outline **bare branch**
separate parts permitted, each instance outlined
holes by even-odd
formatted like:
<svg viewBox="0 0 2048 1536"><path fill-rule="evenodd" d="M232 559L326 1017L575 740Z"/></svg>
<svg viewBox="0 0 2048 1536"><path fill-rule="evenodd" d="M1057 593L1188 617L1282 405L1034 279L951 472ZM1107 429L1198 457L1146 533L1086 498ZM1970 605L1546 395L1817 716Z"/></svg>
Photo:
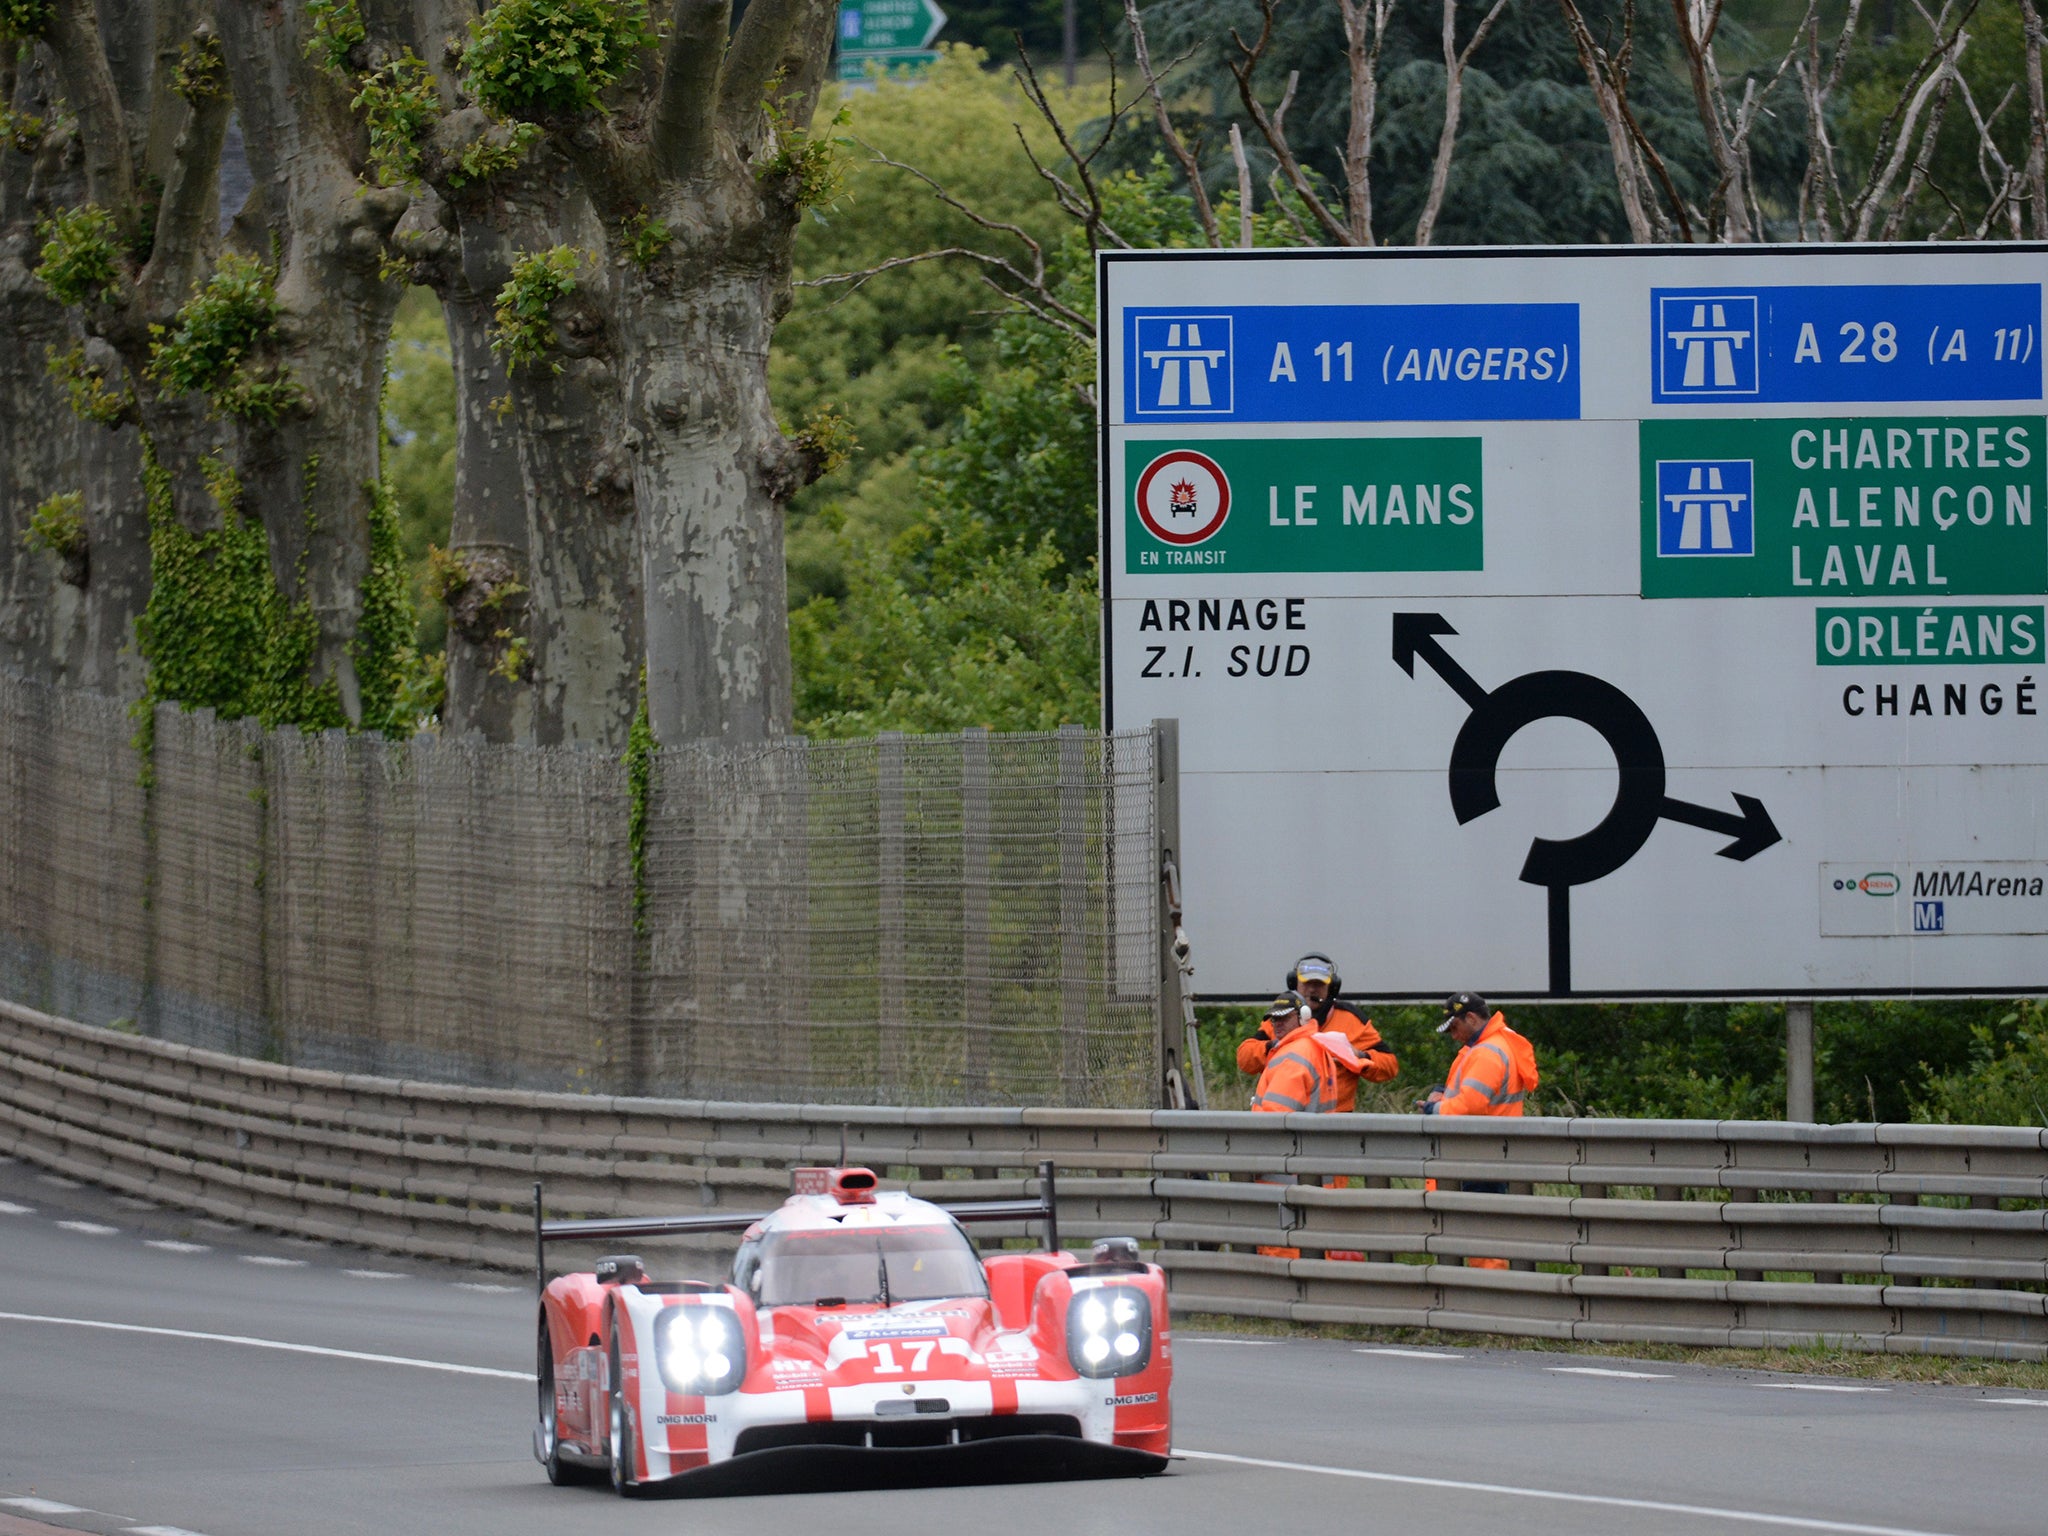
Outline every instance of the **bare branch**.
<svg viewBox="0 0 2048 1536"><path fill-rule="evenodd" d="M1957 48L1964 27L1974 14L1979 0L1967 0L1966 9L1945 38L1941 34L1941 25L1948 17L1954 0L1946 0L1934 25L1935 41L1922 58L1878 130L1869 176L1859 194L1847 204L1844 215L1845 235L1852 240L1867 240L1880 202L1901 169L1914 137L1919 117L1935 87L1944 62Z"/></svg>
<svg viewBox="0 0 2048 1536"><path fill-rule="evenodd" d="M1204 186L1198 161L1173 123L1160 89L1160 76L1153 71L1145 29L1135 0L1124 0L1124 11L1131 33L1136 61L1147 92L1154 103L1155 121L1170 152L1179 164L1190 189L1197 217L1211 247L1222 244L1215 217Z"/></svg>
<svg viewBox="0 0 2048 1536"><path fill-rule="evenodd" d="M1237 83L1242 104L1276 156L1285 179L1322 228L1329 242L1343 247L1359 244L1351 229L1334 215L1317 193L1274 118L1269 115L1253 91L1253 77L1271 42L1276 0L1259 0L1263 25L1255 43L1248 45L1234 28L1230 35L1239 57L1224 60ZM1291 90L1282 107L1291 99Z"/></svg>
<svg viewBox="0 0 2048 1536"><path fill-rule="evenodd" d="M1608 54L1594 39L1574 0L1557 0L1606 130L1619 193L1632 241L1642 245L1652 240L1651 220L1643 199L1644 185L1630 120L1608 74Z"/></svg>
<svg viewBox="0 0 2048 1536"><path fill-rule="evenodd" d="M1945 63L1937 77L1939 84L1929 112L1926 126L1920 137L1920 146L1905 187L1890 212L1882 229L1881 238L1888 241L1897 239L1903 230L1911 209L1922 187L1926 183L1947 108L1953 94L1957 73L1952 63ZM1952 199L1947 199L1958 218L1960 214Z"/></svg>
<svg viewBox="0 0 2048 1536"><path fill-rule="evenodd" d="M219 162L233 103L224 95L204 95L192 100L166 167L163 194L157 211L150 257L137 286L146 312L166 312L180 305L199 278L218 243ZM200 35L212 38L210 26Z"/></svg>
<svg viewBox="0 0 2048 1536"><path fill-rule="evenodd" d="M1425 205L1418 220L1414 242L1418 247L1430 244L1446 190L1462 108L1463 77L1472 56L1506 6L1509 0L1495 0L1464 50L1458 51L1455 39L1457 0L1443 0L1442 48L1445 65L1445 111Z"/></svg>
<svg viewBox="0 0 2048 1536"><path fill-rule="evenodd" d="M1375 127L1379 61L1394 0L1338 0L1346 42L1350 95L1346 142L1338 154L1346 175L1346 201L1349 226L1355 245L1373 245L1370 152Z"/></svg>
<svg viewBox="0 0 2048 1536"><path fill-rule="evenodd" d="M2043 23L2038 0L2019 0L2022 15L2029 111L2028 153L2023 174L2028 194L2034 238L2039 239L2048 233L2048 96L2044 96L2043 69Z"/></svg>
<svg viewBox="0 0 2048 1536"><path fill-rule="evenodd" d="M1234 121L1229 127L1229 138L1237 175L1239 196L1240 248L1250 249L1254 246L1253 197L1253 182L1239 127Z"/></svg>

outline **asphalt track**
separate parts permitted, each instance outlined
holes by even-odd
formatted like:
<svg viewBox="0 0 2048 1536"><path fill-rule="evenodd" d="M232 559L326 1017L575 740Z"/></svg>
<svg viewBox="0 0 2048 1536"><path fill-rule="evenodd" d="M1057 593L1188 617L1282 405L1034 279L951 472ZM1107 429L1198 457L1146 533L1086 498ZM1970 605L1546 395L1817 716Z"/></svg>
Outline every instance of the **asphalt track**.
<svg viewBox="0 0 2048 1536"><path fill-rule="evenodd" d="M1176 1460L1167 1476L1139 1481L624 1502L602 1489L551 1489L530 1457L530 1290L510 1280L233 1230L54 1181L22 1163L0 1163L0 1536L79 1530L135 1536L343 1536L419 1532L458 1536L688 1531L723 1536L819 1527L836 1533L1005 1532L1038 1523L1062 1532L1403 1533L1498 1536L1815 1532L1851 1536L2038 1536L2048 1529L2048 1393L1851 1383L1530 1352L1366 1350L1346 1341L1268 1341L1176 1334Z"/></svg>

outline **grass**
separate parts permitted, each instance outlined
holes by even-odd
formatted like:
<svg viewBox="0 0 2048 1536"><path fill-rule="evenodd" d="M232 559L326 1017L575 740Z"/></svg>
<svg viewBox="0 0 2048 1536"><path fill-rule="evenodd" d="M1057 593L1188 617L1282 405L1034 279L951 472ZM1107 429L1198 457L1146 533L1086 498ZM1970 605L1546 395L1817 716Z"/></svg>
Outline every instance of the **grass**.
<svg viewBox="0 0 2048 1536"><path fill-rule="evenodd" d="M1858 1351L1817 1343L1811 1346L1763 1349L1713 1348L1641 1343L1617 1344L1343 1324L1307 1324L1206 1314L1175 1317L1175 1329L1244 1337L1327 1339L1398 1346L1529 1351L1587 1357L1877 1381L2039 1391L2048 1391L2048 1362L2004 1361L1931 1355L1895 1355Z"/></svg>

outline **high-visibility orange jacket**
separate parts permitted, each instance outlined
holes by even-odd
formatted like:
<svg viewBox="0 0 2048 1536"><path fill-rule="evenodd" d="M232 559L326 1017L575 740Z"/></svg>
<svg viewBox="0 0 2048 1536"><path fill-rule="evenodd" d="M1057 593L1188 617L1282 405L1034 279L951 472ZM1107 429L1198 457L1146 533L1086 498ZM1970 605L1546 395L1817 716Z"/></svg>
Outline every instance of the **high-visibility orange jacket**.
<svg viewBox="0 0 2048 1536"><path fill-rule="evenodd" d="M1400 1071L1396 1054L1386 1048L1373 1024L1340 1002L1331 1004L1327 1018L1313 1028L1342 1033L1349 1041L1362 1069L1356 1071L1341 1066L1338 1102L1332 1107L1342 1113L1354 1109L1359 1078L1376 1083L1391 1081ZM1262 1021L1257 1035L1242 1042L1238 1047L1237 1062L1240 1071L1250 1076L1264 1072L1273 1049L1273 1020Z"/></svg>
<svg viewBox="0 0 2048 1536"><path fill-rule="evenodd" d="M1362 1065L1343 1034L1335 1031L1320 1031L1312 1021L1291 1031L1272 1046L1249 1105L1254 1111L1324 1113L1338 1111L1342 1096L1355 1093L1358 1066Z"/></svg>
<svg viewBox="0 0 2048 1536"><path fill-rule="evenodd" d="M1538 1086L1539 1076L1532 1044L1509 1028L1502 1013L1495 1012L1475 1040L1460 1051L1445 1082L1444 1097L1432 1110L1439 1115L1473 1115L1522 1116L1528 1095Z"/></svg>

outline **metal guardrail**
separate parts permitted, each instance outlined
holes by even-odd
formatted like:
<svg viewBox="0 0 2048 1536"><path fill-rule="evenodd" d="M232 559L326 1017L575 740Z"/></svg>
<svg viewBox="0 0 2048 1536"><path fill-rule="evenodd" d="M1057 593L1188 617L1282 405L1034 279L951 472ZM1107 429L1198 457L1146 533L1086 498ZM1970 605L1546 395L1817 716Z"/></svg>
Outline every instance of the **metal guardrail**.
<svg viewBox="0 0 2048 1536"><path fill-rule="evenodd" d="M1485 1120L1036 1109L892 1109L668 1101L462 1088L277 1066L81 1025L0 1003L0 1150L133 1195L304 1235L402 1253L518 1270L531 1262L531 1182L545 1180L550 1215L628 1215L773 1205L786 1191L789 1167L846 1157L949 1200L1035 1194L1038 1161L1058 1162L1063 1226L1072 1239L1126 1233L1159 1247L1178 1311L1628 1342L1753 1346L1825 1342L1886 1351L2048 1359L2048 1132L2010 1128L1566 1119ZM729 1243L681 1238L707 1271ZM1256 1181L1283 1175L1348 1179L1351 1188ZM1506 1195L1463 1192L1462 1181L1506 1183ZM1510 1270L1466 1267L1477 1256L1510 1260ZM1322 1257L1330 1250L1363 1252L1364 1263Z"/></svg>

